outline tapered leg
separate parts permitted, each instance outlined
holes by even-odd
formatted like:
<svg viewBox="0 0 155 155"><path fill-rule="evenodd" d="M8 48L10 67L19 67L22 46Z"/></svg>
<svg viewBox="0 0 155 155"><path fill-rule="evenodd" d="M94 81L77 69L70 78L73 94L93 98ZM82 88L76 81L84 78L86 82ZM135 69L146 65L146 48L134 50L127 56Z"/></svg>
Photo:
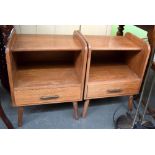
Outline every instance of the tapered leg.
<svg viewBox="0 0 155 155"><path fill-rule="evenodd" d="M74 113L74 117L77 121L79 119L78 110L78 102L73 102L73 109Z"/></svg>
<svg viewBox="0 0 155 155"><path fill-rule="evenodd" d="M82 116L84 119L86 117L88 108L90 101L91 100L86 100L84 104L84 106Z"/></svg>
<svg viewBox="0 0 155 155"><path fill-rule="evenodd" d="M9 129L13 129L14 128L10 121L5 114L1 105L0 103L0 116L3 121L7 127Z"/></svg>
<svg viewBox="0 0 155 155"><path fill-rule="evenodd" d="M24 108L22 107L18 107L18 127L22 127L23 121L23 114Z"/></svg>
<svg viewBox="0 0 155 155"><path fill-rule="evenodd" d="M129 110L132 111L133 107L133 96L129 96L128 105Z"/></svg>

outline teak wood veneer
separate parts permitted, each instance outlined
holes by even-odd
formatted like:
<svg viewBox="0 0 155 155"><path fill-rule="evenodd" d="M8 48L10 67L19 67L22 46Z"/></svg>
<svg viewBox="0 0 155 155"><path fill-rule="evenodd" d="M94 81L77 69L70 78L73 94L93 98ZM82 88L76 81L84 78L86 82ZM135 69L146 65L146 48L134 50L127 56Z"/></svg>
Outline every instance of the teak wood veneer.
<svg viewBox="0 0 155 155"><path fill-rule="evenodd" d="M125 36L83 36L87 43L89 51L88 52L87 68L86 73L85 89L84 96L85 102L82 117L86 117L87 112L90 100L91 99L110 97L123 96L129 96L128 107L129 105L129 110L132 110L133 99L133 95L138 94L140 90L142 81L147 64L150 53L150 46L145 42L141 39L135 36L130 33L126 33Z"/></svg>
<svg viewBox="0 0 155 155"><path fill-rule="evenodd" d="M75 31L73 36L61 35L43 35L17 34L13 32L7 47L6 50L6 55L9 78L12 100L13 105L18 107L18 125L22 126L23 109L25 105L26 106L45 104L59 103L66 102L73 102L74 116L78 120L78 101L81 101L83 99L84 83L87 58L87 45L85 41L79 32Z"/></svg>

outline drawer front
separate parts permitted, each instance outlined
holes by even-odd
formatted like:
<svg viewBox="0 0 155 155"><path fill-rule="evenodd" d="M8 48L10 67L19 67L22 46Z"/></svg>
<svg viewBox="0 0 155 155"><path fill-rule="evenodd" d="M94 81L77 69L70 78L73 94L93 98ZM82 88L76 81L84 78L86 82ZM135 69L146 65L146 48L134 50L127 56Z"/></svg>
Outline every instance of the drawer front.
<svg viewBox="0 0 155 155"><path fill-rule="evenodd" d="M89 84L87 88L87 97L85 97L89 99L94 98L102 98L107 97L124 96L138 94L140 87L140 82L138 81L134 81L136 82L126 82L110 83L103 83Z"/></svg>
<svg viewBox="0 0 155 155"><path fill-rule="evenodd" d="M63 88L46 88L40 89L22 90L15 90L15 102L17 106L32 105L42 104L55 103L63 102L76 101L80 100L81 93L80 88L80 87L67 87Z"/></svg>

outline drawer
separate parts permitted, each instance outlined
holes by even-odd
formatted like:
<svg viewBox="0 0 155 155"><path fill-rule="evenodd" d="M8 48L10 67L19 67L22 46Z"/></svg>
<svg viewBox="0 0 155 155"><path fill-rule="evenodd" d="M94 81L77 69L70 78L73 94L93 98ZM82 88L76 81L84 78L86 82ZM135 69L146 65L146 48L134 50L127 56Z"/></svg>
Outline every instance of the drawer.
<svg viewBox="0 0 155 155"><path fill-rule="evenodd" d="M75 101L79 101L81 96L81 91L80 87L65 87L60 88L46 88L40 89L42 88L37 89L19 90L15 90L14 92L15 98L15 102L17 106L32 105L44 104L53 103L66 102Z"/></svg>
<svg viewBox="0 0 155 155"><path fill-rule="evenodd" d="M138 94L140 87L140 81L134 81L131 83L132 82L128 82L124 81L126 82L119 82L115 83L117 82L105 83L100 83L88 84L87 89L87 93L86 97L87 99L96 98L112 97L119 96L124 96Z"/></svg>

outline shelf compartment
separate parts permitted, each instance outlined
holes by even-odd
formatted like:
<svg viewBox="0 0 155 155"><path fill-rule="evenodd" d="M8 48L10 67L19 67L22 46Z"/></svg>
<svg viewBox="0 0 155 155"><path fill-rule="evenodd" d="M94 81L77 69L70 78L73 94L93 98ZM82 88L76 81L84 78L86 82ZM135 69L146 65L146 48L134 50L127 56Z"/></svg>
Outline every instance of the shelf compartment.
<svg viewBox="0 0 155 155"><path fill-rule="evenodd" d="M40 35L22 34L17 34L14 40L13 44L11 48L11 51L15 52L32 51L47 51L56 50L54 51L61 50L68 50L70 51L81 50L82 48L80 44L79 40L78 40L72 36L66 35Z"/></svg>
<svg viewBox="0 0 155 155"><path fill-rule="evenodd" d="M33 52L29 52L13 53L13 55L16 65L15 79L14 83L15 89L22 89L36 87L49 87L47 86L54 87L62 87L66 85L71 86L80 86L81 82L76 70L76 66L75 64L76 60L80 54L80 51L73 52L67 51L60 52L58 51L49 52L47 51L38 51L37 54Z"/></svg>
<svg viewBox="0 0 155 155"><path fill-rule="evenodd" d="M61 87L66 85L73 86L77 85L80 86L80 81L76 73L73 65L69 64L68 65L64 64L61 65L49 65L39 66L41 65L27 66L18 68L18 72L17 70L16 75L15 89L22 89L26 88L46 86Z"/></svg>
<svg viewBox="0 0 155 155"><path fill-rule="evenodd" d="M98 64L93 64L90 69L89 79L88 84L94 83L98 83L102 82L103 83L105 82L110 83L112 81L116 82L127 81L131 82L136 80L140 80L140 79L137 75L137 74L132 71L128 66L127 64L121 63L107 63L103 64L97 63Z"/></svg>

